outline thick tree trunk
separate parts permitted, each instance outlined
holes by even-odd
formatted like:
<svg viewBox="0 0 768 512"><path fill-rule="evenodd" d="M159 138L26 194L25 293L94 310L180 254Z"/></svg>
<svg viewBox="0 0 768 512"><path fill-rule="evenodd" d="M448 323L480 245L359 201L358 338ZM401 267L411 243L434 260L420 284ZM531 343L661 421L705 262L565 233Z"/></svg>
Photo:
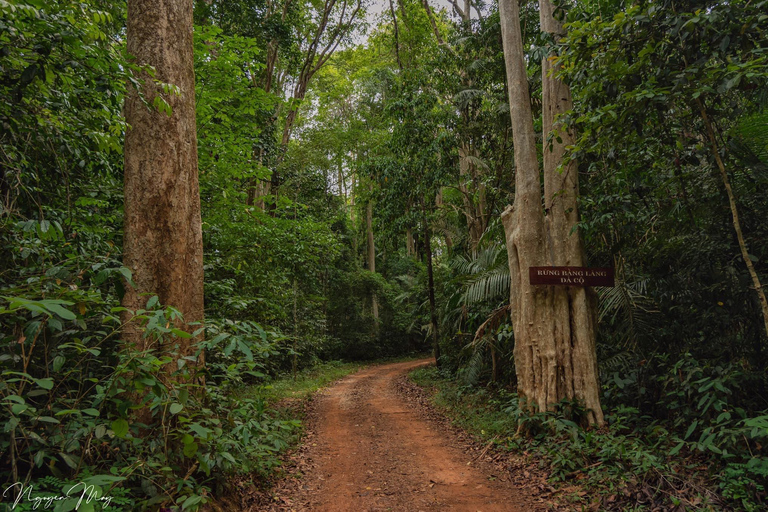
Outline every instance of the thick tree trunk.
<svg viewBox="0 0 768 512"><path fill-rule="evenodd" d="M131 310L143 308L148 298L145 294L157 294L161 303L175 307L182 313L186 324L203 321L203 255L196 138L193 59L192 0L128 0L127 51L137 65L155 67L157 80L177 86L181 94L163 96L172 109L172 115L168 115L146 105L140 98L138 92L130 87L125 104L125 115L129 127L125 140L125 209L124 264L131 269L137 288L128 287L122 304ZM124 338L144 349L151 339L142 337L140 326L132 322L125 327ZM143 78L142 92L149 104L162 92L146 73ZM180 345L181 355L191 355L195 339L173 340ZM191 331L198 327L179 325L186 330Z"/></svg>
<svg viewBox="0 0 768 512"><path fill-rule="evenodd" d="M557 266L586 266L586 259L580 233L577 228L579 220L578 207L578 162L574 160L565 161L566 147L576 144L575 135L558 121L557 117L573 108L569 86L555 76L559 65L553 65L553 61L546 57L542 61L543 115L543 132L545 137L545 148L543 152L544 188L547 236L551 264ZM558 362L564 375L564 380L558 393L566 398L580 400L590 412L589 423L603 424L603 416L599 395L598 369L596 352L597 300L593 289L584 287L554 287L554 334ZM561 23L554 18L554 4L549 0L540 0L540 23L543 31L553 35L557 40L566 35ZM546 140L551 137L549 145Z"/></svg>
<svg viewBox="0 0 768 512"><path fill-rule="evenodd" d="M595 345L595 300L585 288L534 287L529 284L528 270L530 266L557 265L584 265L583 251L578 233L570 233L578 220L576 201L578 190L576 163L572 162L560 173L558 169L570 134L558 133L564 142L558 143L553 139L551 147L545 141L544 155L544 202L548 213L545 218L540 180L519 17L519 8L516 0L500 0L501 23L508 82L516 165L515 202L501 215L506 235L511 277L511 313L515 337L515 362L519 392L529 407L541 410L552 410L555 404L564 399L580 400L588 411L587 422L600 425L604 421L599 399ZM555 116L570 107L570 93L566 85L550 75L551 64L545 57L543 65L544 124L545 140L552 130ZM552 4L547 0L541 0L540 8L542 30L557 34L561 29L552 16Z"/></svg>

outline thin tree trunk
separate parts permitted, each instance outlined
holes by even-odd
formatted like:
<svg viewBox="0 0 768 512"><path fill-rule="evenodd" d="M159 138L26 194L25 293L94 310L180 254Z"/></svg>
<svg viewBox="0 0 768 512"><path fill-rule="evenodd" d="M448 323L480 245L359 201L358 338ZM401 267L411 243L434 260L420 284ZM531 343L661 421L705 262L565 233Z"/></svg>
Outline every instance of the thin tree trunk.
<svg viewBox="0 0 768 512"><path fill-rule="evenodd" d="M452 238L450 234L449 226L447 222L442 225L442 229L446 245L448 249L453 249L453 243ZM443 199L443 188L440 188L437 193L436 196L435 204L438 211L442 210L444 204Z"/></svg>
<svg viewBox="0 0 768 512"><path fill-rule="evenodd" d="M297 280L294 276L293 281L293 339L292 348L293 352L292 357L292 376L294 381L296 379L297 371L297 365L298 363L297 358L298 326L297 305L298 287Z"/></svg>
<svg viewBox="0 0 768 512"><path fill-rule="evenodd" d="M422 0L422 4L428 17L431 26L434 34L439 45L446 45L441 35L432 11L430 6L427 0Z"/></svg>
<svg viewBox="0 0 768 512"><path fill-rule="evenodd" d="M392 0L389 0L390 11L393 21L396 59L398 67L402 72L403 66L400 56L399 34L399 30L397 18Z"/></svg>
<svg viewBox="0 0 768 512"><path fill-rule="evenodd" d="M732 221L743 260L752 280L761 307L765 330L768 336L768 302L759 277L752 263L740 223L736 199L727 173L723 162L719 153L719 149L712 124L701 101L697 98L697 103L706 128L712 151L722 178L727 194L732 217Z"/></svg>
<svg viewBox="0 0 768 512"><path fill-rule="evenodd" d="M367 239L367 257L368 269L375 274L376 270L375 253L374 237L372 224L373 204L371 200L369 200L366 213ZM378 321L379 317L378 302L375 291L372 295L372 311L374 319Z"/></svg>
<svg viewBox="0 0 768 512"><path fill-rule="evenodd" d="M428 295L430 307L430 316L433 341L433 349L436 365L440 368L440 352L438 326L436 310L434 282L431 243L431 234L427 220L425 204L422 204L423 229L425 245L425 251L428 279Z"/></svg>
<svg viewBox="0 0 768 512"><path fill-rule="evenodd" d="M491 382L497 383L498 379L498 367L497 354L495 346L491 345L490 350L491 354L492 366Z"/></svg>
<svg viewBox="0 0 768 512"><path fill-rule="evenodd" d="M199 327L187 324L203 321L203 255L196 138L192 30L192 0L128 0L127 51L137 65L155 67L157 80L177 86L181 94L163 96L173 110L170 116L146 105L137 91L130 87L125 102L125 115L129 127L125 139L125 226L123 262L132 272L136 288L128 287L122 302L130 311L145 307L148 297L141 294L156 294L162 304L176 307L183 315L184 322L176 326L190 332ZM124 338L142 348L147 348L152 338L143 338L140 326L132 322L125 327ZM161 91L147 74L143 74L142 93L150 105ZM179 339L172 342L179 345L182 356L192 355L194 339ZM126 311L123 316L128 319L132 313Z"/></svg>
<svg viewBox="0 0 768 512"><path fill-rule="evenodd" d="M476 223L477 219L474 205L467 184L469 181L471 163L468 158L470 151L467 142L461 141L459 148L459 190L461 192L469 239L470 250L474 258L477 253L477 248L479 241L479 235L477 234Z"/></svg>
<svg viewBox="0 0 768 512"><path fill-rule="evenodd" d="M516 175L514 204L506 209L502 215L508 251L511 279L511 314L515 337L514 352L519 394L526 400L527 407L550 411L562 399L579 399L589 412L586 421L600 425L604 421L600 404L595 349L595 326L594 301L584 288L533 287L529 284L528 267L544 265L584 264L579 236L570 233L578 214L573 207L578 192L575 163L561 174L557 172L566 143L545 147L545 202L550 208L546 220L544 213L523 46L519 20L519 7L516 0L500 0L501 21L515 153ZM543 72L545 134L549 136L556 113L569 108L570 95L566 85L549 75L549 62L545 57ZM558 34L559 28L553 25L552 5L546 0L539 2L542 30Z"/></svg>

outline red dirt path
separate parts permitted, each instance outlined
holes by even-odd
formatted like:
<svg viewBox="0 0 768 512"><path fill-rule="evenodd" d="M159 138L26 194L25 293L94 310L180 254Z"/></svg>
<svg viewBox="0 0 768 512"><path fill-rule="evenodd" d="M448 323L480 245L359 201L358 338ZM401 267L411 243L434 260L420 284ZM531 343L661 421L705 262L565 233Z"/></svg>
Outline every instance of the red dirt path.
<svg viewBox="0 0 768 512"><path fill-rule="evenodd" d="M310 431L301 457L308 463L302 469L304 473L293 489L284 489L281 510L332 512L355 511L411 511L526 512L533 509L521 490L514 488L511 483L495 480L473 464L472 455L465 452L453 438L453 434L417 414L396 391L395 381L408 371L432 361L422 360L373 367L347 377L318 394L310 422Z"/></svg>

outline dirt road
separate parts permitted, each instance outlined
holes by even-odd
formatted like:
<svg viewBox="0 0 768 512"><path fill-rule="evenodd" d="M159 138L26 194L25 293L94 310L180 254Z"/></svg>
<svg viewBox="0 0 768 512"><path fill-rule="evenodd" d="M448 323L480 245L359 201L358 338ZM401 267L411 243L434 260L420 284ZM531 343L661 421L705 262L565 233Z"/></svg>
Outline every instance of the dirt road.
<svg viewBox="0 0 768 512"><path fill-rule="evenodd" d="M522 495L506 482L496 481L469 462L473 459L456 444L450 433L443 431L412 409L396 391L395 380L415 367L428 364L428 360L376 366L346 377L317 396L303 457L309 461L303 475L285 501L289 510L340 512L345 511L460 511L483 512L532 510Z"/></svg>

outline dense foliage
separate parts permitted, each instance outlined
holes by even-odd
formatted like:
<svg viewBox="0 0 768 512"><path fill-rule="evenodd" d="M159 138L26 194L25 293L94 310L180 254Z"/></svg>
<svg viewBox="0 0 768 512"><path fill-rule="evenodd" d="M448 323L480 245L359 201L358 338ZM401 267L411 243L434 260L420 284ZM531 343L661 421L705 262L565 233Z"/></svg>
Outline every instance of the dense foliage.
<svg viewBox="0 0 768 512"><path fill-rule="evenodd" d="M421 0L401 0L375 17L364 41L361 17L323 27L320 2L278 0L199 1L195 8L196 109L204 242L206 319L196 351L206 351L206 366L197 368L171 350L139 351L121 340L120 299L133 276L121 263L123 98L138 76L124 52L125 5L105 0L0 0L0 410L0 477L5 487L19 481L48 496L84 481L125 508L175 504L191 510L226 492L235 473L263 482L300 426L277 410L266 389L274 379L324 361L369 359L427 349L436 340L441 374L463 393L490 393L508 421L499 433L510 449L535 449L548 458L556 480L604 464L610 479L657 483L676 470L716 506L756 510L765 505L768 480L768 342L754 285L734 229L731 206L717 161L722 161L736 202L749 261L765 287L768 280L768 93L768 4L764 1L703 2L670 1L560 3L569 33L561 42L539 36L537 4L521 5L532 95L540 91L540 59L556 44L575 99L568 121L580 138L570 154L580 160L582 229L591 266L615 266L617 287L600 291L598 354L608 428L596 434L555 413L526 416L517 408L507 258L499 215L513 197L513 151L497 7L479 1L472 14L425 8ZM150 295L135 320L160 347L190 337L172 326L177 312ZM691 498L690 486L657 486L660 503ZM323 60L314 41L322 41L335 50ZM375 273L368 267L369 238L374 240ZM541 102L533 99L534 123L541 128ZM136 422L138 409L150 413ZM72 510L71 500L56 509Z"/></svg>

